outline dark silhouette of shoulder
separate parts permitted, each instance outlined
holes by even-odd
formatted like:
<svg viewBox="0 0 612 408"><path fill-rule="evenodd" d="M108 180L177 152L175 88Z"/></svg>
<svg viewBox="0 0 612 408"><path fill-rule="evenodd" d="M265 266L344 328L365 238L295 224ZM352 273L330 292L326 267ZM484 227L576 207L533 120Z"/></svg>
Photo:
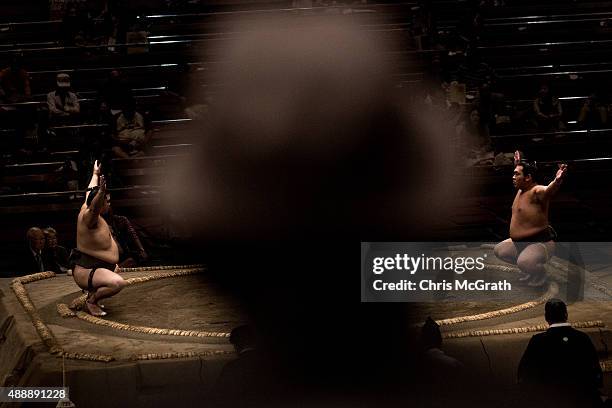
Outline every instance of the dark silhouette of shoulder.
<svg viewBox="0 0 612 408"><path fill-rule="evenodd" d="M596 351L588 335L569 326L550 327L546 332L532 336L519 366L519 382L532 383L566 385L584 385L601 386L601 373Z"/></svg>

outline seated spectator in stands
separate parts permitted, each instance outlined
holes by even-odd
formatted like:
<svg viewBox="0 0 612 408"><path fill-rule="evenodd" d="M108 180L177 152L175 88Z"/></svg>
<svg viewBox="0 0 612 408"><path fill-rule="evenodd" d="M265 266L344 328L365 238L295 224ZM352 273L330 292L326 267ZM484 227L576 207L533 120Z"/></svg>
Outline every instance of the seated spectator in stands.
<svg viewBox="0 0 612 408"><path fill-rule="evenodd" d="M462 123L458 125L456 129L459 142L464 154L468 156L479 156L484 153L492 150L491 141L488 129L482 122L480 114L477 108L473 108L470 112L469 117Z"/></svg>
<svg viewBox="0 0 612 408"><path fill-rule="evenodd" d="M21 106L0 106L0 113L2 113L0 120L3 128L9 128L16 129L14 140L10 143L12 148L24 154L29 155L38 150L45 150L40 142L38 132L38 113L37 108L30 106L19 105ZM0 103L11 104L26 102L30 100L31 96L31 92L29 76L28 72L23 68L22 60L20 54L13 57L9 67L0 71Z"/></svg>
<svg viewBox="0 0 612 408"><path fill-rule="evenodd" d="M103 12L103 25L105 41L109 46L108 49L111 52L119 51L113 46L116 44L125 44L127 31L130 24L130 14L126 2L108 0L105 4L105 8Z"/></svg>
<svg viewBox="0 0 612 408"><path fill-rule="evenodd" d="M58 273L66 273L71 274L68 260L69 254L65 247L58 245L57 233L55 229L51 227L47 227L43 231L45 237L46 243L43 253L43 258L46 269Z"/></svg>
<svg viewBox="0 0 612 408"><path fill-rule="evenodd" d="M3 103L18 103L30 100L31 94L30 82L28 72L23 68L22 61L20 56L15 56L12 60L10 66L0 71L0 101Z"/></svg>
<svg viewBox="0 0 612 408"><path fill-rule="evenodd" d="M584 103L580 110L578 120L577 119L578 124L581 129L600 129L605 127L607 123L608 117L607 107L605 101L596 93L592 93Z"/></svg>
<svg viewBox="0 0 612 408"><path fill-rule="evenodd" d="M125 105L121 113L116 117L113 139L113 145L112 150L115 156L119 158L126 158L143 156L152 136L152 132L141 113L136 112L135 107L135 103L132 102Z"/></svg>
<svg viewBox="0 0 612 408"><path fill-rule="evenodd" d="M536 123L539 130L546 131L564 130L565 127L561 119L563 113L561 103L557 97L553 96L548 85L544 84L540 88L539 94L534 101L534 109L536 116Z"/></svg>
<svg viewBox="0 0 612 408"><path fill-rule="evenodd" d="M37 227L32 227L28 229L26 236L27 240L27 248L25 248L21 256L16 259L18 263L17 270L22 275L36 273L45 271L48 269L44 262L45 262L43 251L45 247L45 235L41 229Z"/></svg>
<svg viewBox="0 0 612 408"><path fill-rule="evenodd" d="M447 112L448 116L448 120L451 126L456 128L462 124L462 120L464 116L463 109L459 103L453 102L448 104Z"/></svg>
<svg viewBox="0 0 612 408"><path fill-rule="evenodd" d="M107 222L114 238L119 248L120 256L119 267L132 267L137 266L147 261L149 257L140 239L138 234L132 224L127 217L114 214L113 208L110 204L110 194L107 193L107 201L109 204L109 209L103 216Z"/></svg>
<svg viewBox="0 0 612 408"><path fill-rule="evenodd" d="M80 1L75 1L67 4L63 15L61 16L62 22L60 30L61 34L61 41L64 46L84 46L91 42L94 31L94 22L92 14L93 4L88 4L92 2Z"/></svg>
<svg viewBox="0 0 612 408"><path fill-rule="evenodd" d="M73 4L69 4L62 19L61 34L62 42L64 46L74 46L76 42L75 40L80 30L81 22L77 13L77 7Z"/></svg>
<svg viewBox="0 0 612 408"><path fill-rule="evenodd" d="M502 93L496 92L494 90L495 83L488 81L481 85L479 89L477 102L478 108L481 118L481 123L489 129L495 126L496 122L496 113L500 110L500 106L503 105L504 96Z"/></svg>
<svg viewBox="0 0 612 408"><path fill-rule="evenodd" d="M99 92L100 111L105 114L109 112L111 116L118 114L126 104L133 100L132 90L120 70L115 69L110 72L109 78L103 85Z"/></svg>
<svg viewBox="0 0 612 408"><path fill-rule="evenodd" d="M432 9L431 0L419 0L416 7L413 7L413 11L410 32L411 35L414 40L415 46L418 50L430 49L432 45L431 37L437 34L435 19Z"/></svg>
<svg viewBox="0 0 612 408"><path fill-rule="evenodd" d="M80 106L77 95L71 91L71 87L70 76L65 73L59 73L56 78L56 82L57 86L55 91L48 93L47 98L47 102L49 113L49 121L51 125L74 123L77 122L80 112Z"/></svg>

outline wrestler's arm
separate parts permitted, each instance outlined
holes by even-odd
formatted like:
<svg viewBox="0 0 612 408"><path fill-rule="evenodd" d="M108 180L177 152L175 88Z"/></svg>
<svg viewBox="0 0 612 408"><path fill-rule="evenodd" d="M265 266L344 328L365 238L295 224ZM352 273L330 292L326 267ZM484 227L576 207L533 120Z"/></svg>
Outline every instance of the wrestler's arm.
<svg viewBox="0 0 612 408"><path fill-rule="evenodd" d="M559 189L563 181L565 175L567 171L567 164L559 164L559 167L554 179L549 185L543 188L543 194L548 197L552 197Z"/></svg>
<svg viewBox="0 0 612 408"><path fill-rule="evenodd" d="M96 195L93 199L89 207L84 212L83 219L89 229L94 228L97 226L99 216L102 209L104 205L106 192L106 184L104 176L99 176L99 189Z"/></svg>
<svg viewBox="0 0 612 408"><path fill-rule="evenodd" d="M101 164L96 160L94 163L92 177L88 186L88 188L85 197L85 204L87 201L87 199L90 193L91 188L99 185L99 178L101 174Z"/></svg>

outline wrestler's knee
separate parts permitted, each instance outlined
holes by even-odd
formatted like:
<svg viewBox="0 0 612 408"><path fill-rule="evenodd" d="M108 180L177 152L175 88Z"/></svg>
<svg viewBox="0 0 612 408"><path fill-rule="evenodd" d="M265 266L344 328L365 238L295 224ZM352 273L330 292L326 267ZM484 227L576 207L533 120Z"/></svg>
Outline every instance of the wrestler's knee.
<svg viewBox="0 0 612 408"><path fill-rule="evenodd" d="M116 276L118 277L114 277L109 283L109 286L118 291L122 290L127 284L127 282L120 276Z"/></svg>
<svg viewBox="0 0 612 408"><path fill-rule="evenodd" d="M522 257L520 257L517 261L517 265L520 270L526 272L533 271L540 267L541 266L541 262L534 258Z"/></svg>
<svg viewBox="0 0 612 408"><path fill-rule="evenodd" d="M501 258L503 257L503 242L499 242L501 243L496 244L494 248L494 253L496 257Z"/></svg>
<svg viewBox="0 0 612 408"><path fill-rule="evenodd" d="M512 262L515 260L515 254L514 243L506 241L503 241L494 246L494 253L496 257L505 261Z"/></svg>

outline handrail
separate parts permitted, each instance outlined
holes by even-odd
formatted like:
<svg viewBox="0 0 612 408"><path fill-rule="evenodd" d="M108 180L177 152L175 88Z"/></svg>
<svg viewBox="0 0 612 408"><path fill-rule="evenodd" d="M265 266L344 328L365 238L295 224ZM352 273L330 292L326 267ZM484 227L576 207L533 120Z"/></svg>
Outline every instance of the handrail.
<svg viewBox="0 0 612 408"><path fill-rule="evenodd" d="M484 27L493 27L516 26L532 25L536 24L540 25L547 24L570 23L570 22L575 23L589 22L596 21L600 21L607 18L600 18L569 19L565 19L553 20L555 19L547 20L526 21L520 22L509 22L489 23L485 22ZM612 17L612 13L607 13L608 18Z"/></svg>
<svg viewBox="0 0 612 408"><path fill-rule="evenodd" d="M66 164L63 162L38 162L34 163L20 163L4 165L3 167L8 168L14 168L33 167L46 166L57 165L57 166Z"/></svg>
<svg viewBox="0 0 612 408"><path fill-rule="evenodd" d="M101 128L110 126L108 124L100 123L96 123L94 124L83 124L73 125L69 125L53 126L48 128L51 129L56 130L65 129L71 129L92 128Z"/></svg>
<svg viewBox="0 0 612 408"><path fill-rule="evenodd" d="M574 163L597 162L607 162L612 161L612 157L597 157L593 158L573 159L565 159L557 160L549 161L551 160L545 161L537 161L537 165L550 166L557 165L560 163L564 163L569 164ZM506 167L515 166L512 164L507 164L503 165L478 166L481 167Z"/></svg>
<svg viewBox="0 0 612 408"><path fill-rule="evenodd" d="M112 161L115 162L123 162L141 160L156 160L170 158L181 157L186 155L182 154L179 154L178 153L174 154L158 155L142 156L127 158L113 158Z"/></svg>
<svg viewBox="0 0 612 408"><path fill-rule="evenodd" d="M58 130L67 129L93 128L106 128L111 125L104 123L95 123L93 124L84 124L70 125L52 126L48 129ZM179 118L175 119L167 119L150 121L152 125L164 125L174 123L179 123L190 122L194 120L190 118ZM17 130L13 128L5 128L0 130L0 132L13 132Z"/></svg>
<svg viewBox="0 0 612 408"><path fill-rule="evenodd" d="M37 197L42 197L44 196L57 197L75 195L84 195L86 192L86 190L67 190L65 191L43 192L27 192L15 194L0 194L0 199L14 198ZM162 188L162 186L156 185L136 185L132 186L126 187L109 188L107 191L111 192L128 191L133 191L153 189L157 189Z"/></svg>
<svg viewBox="0 0 612 408"><path fill-rule="evenodd" d="M20 107L18 106L36 105L40 105L44 106L47 105L47 101L29 101L27 102L5 103L0 103L0 107L3 106L15 106ZM152 95L135 95L133 99L140 99L153 98L163 96L160 94L154 94ZM78 102L80 103L96 101L96 98L77 98Z"/></svg>
<svg viewBox="0 0 612 408"><path fill-rule="evenodd" d="M154 148L161 149L163 148L176 147L190 147L195 145L191 143L176 143L178 144L160 145L156 145L151 147Z"/></svg>
<svg viewBox="0 0 612 408"><path fill-rule="evenodd" d="M182 17L200 17L209 16L234 15L255 14L260 13L265 14L277 12L315 11L320 11L332 9L345 9L349 8L354 9L366 9L391 7L406 6L416 6L418 2L402 2L400 3L385 3L356 5L342 5L319 7L290 8L270 9L239 10L210 12L202 13L167 14L149 15L144 16L144 18L153 19L173 18Z"/></svg>
<svg viewBox="0 0 612 408"><path fill-rule="evenodd" d="M240 10L197 13L158 14L146 15L137 17L144 19L158 19L184 17L193 17L212 16L238 14L270 13L273 12L286 12L318 10L327 10L332 8L347 9L345 8L364 9L404 6L414 6L418 4L417 2L402 2L400 3L383 3L375 4L353 5L348 6L344 5L306 8L291 8L269 9ZM61 24L63 20L43 20L45 21L13 22L0 23L0 27L4 26L33 25L38 24L42 25L47 24Z"/></svg>
<svg viewBox="0 0 612 408"><path fill-rule="evenodd" d="M0 107L4 107L4 106L8 107L13 106L21 106L36 105L40 105L41 103L45 103L46 105L46 101L23 101L25 102L5 103L0 103Z"/></svg>
<svg viewBox="0 0 612 408"><path fill-rule="evenodd" d="M49 51L60 51L77 50L100 49L116 48L139 47L161 44L188 43L211 41L228 40L228 38L202 38L204 39L184 40L154 41L148 42L126 43L118 43L110 45L108 44L98 44L74 46L61 46L53 47L31 48L17 48L5 50L0 50L0 53L5 53L9 54L34 52Z"/></svg>
<svg viewBox="0 0 612 408"><path fill-rule="evenodd" d="M522 133L502 135L491 135L490 137L493 139L516 138L527 137L542 137L560 135L579 135L577 134L598 136L601 134L608 133L612 133L612 127L607 129L591 129L575 130L567 131L545 132L538 132Z"/></svg>
<svg viewBox="0 0 612 408"><path fill-rule="evenodd" d="M562 64L553 64L530 66L525 66L507 67L497 68L495 72L508 71L515 71L531 69L557 68L564 68L586 66L612 66L612 62L594 62L592 63L584 63Z"/></svg>
<svg viewBox="0 0 612 408"><path fill-rule="evenodd" d="M567 14L549 15L541 16L525 16L507 17L487 18L488 21L508 20L521 19L536 19L564 17L573 17L586 16L607 15L611 15L612 13L608 12L595 12L593 13L589 13Z"/></svg>
<svg viewBox="0 0 612 408"><path fill-rule="evenodd" d="M48 24L61 24L63 20L46 20L44 21L40 21L20 22L16 22L0 23L0 27L3 26L10 26L16 25L14 26L21 25Z"/></svg>
<svg viewBox="0 0 612 408"><path fill-rule="evenodd" d="M532 73L518 74L498 75L498 78L503 79L538 76L565 75L589 74L598 73L607 73L612 72L612 68L610 69L579 70L571 71L564 71L548 72Z"/></svg>
<svg viewBox="0 0 612 408"><path fill-rule="evenodd" d="M150 122L153 124L163 124L176 123L189 122L194 120L190 118L178 118L177 119L173 119L155 120Z"/></svg>
<svg viewBox="0 0 612 408"><path fill-rule="evenodd" d="M59 43L56 41L49 41L47 42L43 42L23 43L3 44L0 44L0 47L12 47L12 49L21 46L21 47L25 46L42 45L56 45Z"/></svg>
<svg viewBox="0 0 612 408"><path fill-rule="evenodd" d="M530 103L534 103L535 97L528 99L511 99L504 102L507 104ZM590 97L588 96L568 96L564 97L559 97L556 99L563 100L582 100L587 99Z"/></svg>
<svg viewBox="0 0 612 408"><path fill-rule="evenodd" d="M51 74L62 73L74 73L92 71L103 71L120 70L125 71L135 69L165 68L173 67L177 67L182 64L176 63L162 63L160 64L137 65L125 66L99 67L85 68L69 68L53 70L33 71L27 72L31 75Z"/></svg>
<svg viewBox="0 0 612 408"><path fill-rule="evenodd" d="M135 88L131 88L132 92L149 91L163 91L167 90L167 86L160 86L158 87L153 87ZM95 90L82 90L75 92L77 96L81 95L97 95L99 91ZM40 98L46 98L49 92L45 93L34 94L31 96L33 99ZM137 95L134 97L138 97L141 95Z"/></svg>
<svg viewBox="0 0 612 408"><path fill-rule="evenodd" d="M514 48L537 47L561 46L570 45L596 44L612 43L612 40L591 40L575 41L553 42L538 43L520 44L507 44L497 45L479 46L478 49L495 49Z"/></svg>
<svg viewBox="0 0 612 408"><path fill-rule="evenodd" d="M186 44L217 41L225 41L232 40L234 37L225 36L223 37L197 38L191 39L178 39L154 41L140 42L108 44L96 44L72 46L64 46L33 48L15 48L0 50L0 53L7 53L11 54L16 53L23 53L47 51L60 51L79 50L100 49L117 48L142 47L154 45L177 44ZM373 29L369 31L391 32L402 31L407 31L409 28L389 28L387 29ZM211 34L216 36L230 34L222 32ZM178 36L182 38L186 36ZM245 34L247 32L240 32Z"/></svg>

